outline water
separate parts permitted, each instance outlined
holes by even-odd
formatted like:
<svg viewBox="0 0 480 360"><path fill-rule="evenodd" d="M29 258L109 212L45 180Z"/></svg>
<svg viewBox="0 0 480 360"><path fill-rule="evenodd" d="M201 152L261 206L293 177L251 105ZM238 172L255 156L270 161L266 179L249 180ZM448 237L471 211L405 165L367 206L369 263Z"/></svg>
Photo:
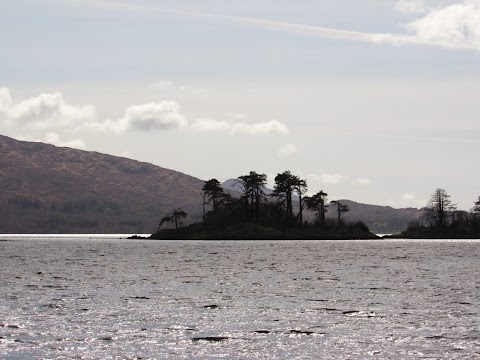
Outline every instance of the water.
<svg viewBox="0 0 480 360"><path fill-rule="evenodd" d="M463 358L480 358L480 280L478 276L480 241L265 241L261 242L137 241L95 237L51 238L14 237L2 235L0 245L0 356L7 359L26 358L77 358L88 359L129 358L188 359L316 359Z"/></svg>

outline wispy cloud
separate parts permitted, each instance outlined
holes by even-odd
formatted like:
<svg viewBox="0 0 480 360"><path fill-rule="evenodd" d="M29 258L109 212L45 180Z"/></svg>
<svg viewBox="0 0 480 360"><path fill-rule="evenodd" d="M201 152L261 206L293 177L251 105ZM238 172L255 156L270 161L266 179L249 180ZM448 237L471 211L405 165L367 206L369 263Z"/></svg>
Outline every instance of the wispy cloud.
<svg viewBox="0 0 480 360"><path fill-rule="evenodd" d="M279 149L278 154L279 157L282 158L288 157L298 152L298 150L295 145L291 144L287 144L285 145Z"/></svg>
<svg viewBox="0 0 480 360"><path fill-rule="evenodd" d="M394 6L395 10L405 13L423 15L405 26L409 33L401 34L396 34L379 32L375 33L332 28L313 25L286 22L263 19L189 11L184 11L169 7L161 7L129 2L120 3L102 0L95 1L91 0L68 0L61 3L71 6L88 6L111 11L134 12L148 14L160 13L170 15L194 18L209 21L216 21L250 27L262 28L273 31L280 31L307 36L378 44L403 45L427 45L455 49L480 50L480 0L466 0L441 7L427 7L421 0L400 0Z"/></svg>
<svg viewBox="0 0 480 360"><path fill-rule="evenodd" d="M208 95L208 91L204 88L192 85L186 84L177 84L170 80L162 80L157 82L150 85L152 89L164 92L169 92L184 93L198 95Z"/></svg>
<svg viewBox="0 0 480 360"><path fill-rule="evenodd" d="M84 141L80 139L68 140L62 140L59 134L52 132L48 132L50 133L46 133L44 139L39 139L33 138L29 136L16 136L17 139L20 140L38 142L42 142L50 144L61 147L67 147L74 148L82 150L86 149L86 145Z"/></svg>
<svg viewBox="0 0 480 360"><path fill-rule="evenodd" d="M324 173L319 175L311 174L307 175L307 179L316 184L321 185L347 184L360 185L369 185L373 183L373 182L370 178L361 176L353 178L352 177L335 172L336 173Z"/></svg>
<svg viewBox="0 0 480 360"><path fill-rule="evenodd" d="M402 13L407 14L420 14L424 13L428 11L428 9L423 0L400 0L394 5L394 9Z"/></svg>
<svg viewBox="0 0 480 360"><path fill-rule="evenodd" d="M226 132L232 135L268 135L272 134L279 135L286 135L289 131L288 127L284 124L277 120L273 120L266 122L252 123L219 121L212 119L200 118L202 119L196 119L191 126L191 129L197 132Z"/></svg>
<svg viewBox="0 0 480 360"><path fill-rule="evenodd" d="M86 149L86 145L84 141L80 139L68 140L66 141L61 139L59 135L56 133L50 132L45 135L45 142L54 145L62 147L68 147L80 149Z"/></svg>
<svg viewBox="0 0 480 360"><path fill-rule="evenodd" d="M352 184L357 185L371 185L373 182L369 178L365 177L358 177L352 180Z"/></svg>
<svg viewBox="0 0 480 360"><path fill-rule="evenodd" d="M347 176L342 175L339 173L324 173L320 175L315 175L313 174L307 175L307 179L313 181L311 182L317 183L323 185L334 184L338 184L347 182L348 178Z"/></svg>
<svg viewBox="0 0 480 360"><path fill-rule="evenodd" d="M418 199L416 194L412 192L406 192L401 195L399 199L398 198L394 200L389 200L388 202L391 206L398 207L408 207L421 208L425 206L426 206L427 200L422 199Z"/></svg>

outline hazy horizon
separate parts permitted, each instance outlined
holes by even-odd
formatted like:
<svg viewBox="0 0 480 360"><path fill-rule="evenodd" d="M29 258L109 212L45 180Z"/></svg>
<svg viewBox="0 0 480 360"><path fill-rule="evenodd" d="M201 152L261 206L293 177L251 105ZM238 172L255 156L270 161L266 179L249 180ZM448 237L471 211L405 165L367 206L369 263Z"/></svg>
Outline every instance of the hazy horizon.
<svg viewBox="0 0 480 360"><path fill-rule="evenodd" d="M363 203L403 207L423 208L436 188L445 188L460 210L470 210L480 194L478 156L480 149L480 108L475 89L480 88L480 0L449 1L405 0L350 2L271 1L231 3L213 0L203 2L152 0L131 1L19 0L0 3L0 30L3 35L0 84L0 133L17 139L42 142L117 155L151 163L203 179L217 178L222 181L254 171L268 174L270 187L276 174L288 169L307 180L311 194L324 189L332 200L344 198Z"/></svg>

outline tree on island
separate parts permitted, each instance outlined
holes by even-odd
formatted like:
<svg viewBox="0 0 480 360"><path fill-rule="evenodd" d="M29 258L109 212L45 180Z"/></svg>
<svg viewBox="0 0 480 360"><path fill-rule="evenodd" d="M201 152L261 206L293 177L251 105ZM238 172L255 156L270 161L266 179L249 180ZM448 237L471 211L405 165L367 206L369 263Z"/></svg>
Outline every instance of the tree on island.
<svg viewBox="0 0 480 360"><path fill-rule="evenodd" d="M216 179L207 180L202 188L203 194L203 222L206 222L207 214L210 218L214 215L217 215L222 210L229 206L233 200L230 194L224 192L220 182ZM211 205L211 210L207 212L206 209L206 205Z"/></svg>
<svg viewBox="0 0 480 360"><path fill-rule="evenodd" d="M307 192L308 188L306 181L306 180L295 177L296 178L294 183L293 188L297 195L299 199L299 212L297 216L297 217L302 225L303 222L303 210L305 207L302 197Z"/></svg>
<svg viewBox="0 0 480 360"><path fill-rule="evenodd" d="M427 205L426 210L425 216L427 221L431 226L436 228L440 233L444 233L447 225L449 216L456 208L456 204L453 204L450 199L450 195L442 188L437 188L431 197Z"/></svg>
<svg viewBox="0 0 480 360"><path fill-rule="evenodd" d="M159 230L164 223L174 223L177 230L179 220L186 215L181 209L176 209L161 220L158 231L152 238L161 239L174 238L195 239L334 239L357 238L375 238L366 225L360 222L346 224L340 231L341 214L348 211L348 206L338 203L339 219L339 226L335 227L332 222L325 219L327 194L322 191L312 196L305 196L307 189L307 181L287 171L278 174L275 178L275 186L270 199L265 195L266 175L252 171L237 178L243 188L243 194L237 196L224 192L219 181L215 179L205 181L203 189L203 204L204 214L202 223L194 223L176 234L169 229ZM318 223L308 226L307 222L303 223L303 211L306 208L317 212ZM298 195L299 209L298 213L294 215L292 198L294 194Z"/></svg>
<svg viewBox="0 0 480 360"><path fill-rule="evenodd" d="M238 177L238 181L239 181L243 188L245 205L247 217L250 221L256 220L254 221L258 223L260 219L260 206L262 198L265 196L263 189L267 182L267 174L259 174L254 171L250 171L249 175L243 175Z"/></svg>
<svg viewBox="0 0 480 360"><path fill-rule="evenodd" d="M330 205L331 204L332 204L336 205L337 209L338 225L338 228L340 228L343 222L342 221L342 214L350 211L350 210L349 206L345 204L341 204L340 201L331 201Z"/></svg>
<svg viewBox="0 0 480 360"><path fill-rule="evenodd" d="M418 221L410 223L407 229L398 236L405 238L447 238L451 239L480 238L480 218L477 217L480 212L480 197L474 202L475 206L471 209L470 213L460 210L456 210L456 205L450 200L450 196L444 189L438 188L432 195L425 209L424 219L426 223L426 226Z"/></svg>
<svg viewBox="0 0 480 360"><path fill-rule="evenodd" d="M300 179L298 176L294 175L289 171L285 171L279 174L275 177L275 181L274 190L271 196L277 199L284 207L286 211L286 216L288 220L293 220L293 208L292 195L295 191L299 197L299 212L296 218L303 221L302 215L303 207L302 196L307 191L307 186L306 180Z"/></svg>
<svg viewBox="0 0 480 360"><path fill-rule="evenodd" d="M327 207L326 203L328 194L321 190L321 191L311 196L303 198L308 209L315 212L318 223L322 226L326 225L325 224L325 215L327 211Z"/></svg>
<svg viewBox="0 0 480 360"><path fill-rule="evenodd" d="M276 198L279 203L283 205L286 211L287 218L291 218L293 216L292 203L292 195L294 180L295 180L294 175L292 175L290 171L286 171L282 173L277 175L274 180L275 182L273 193L270 195L275 198Z"/></svg>
<svg viewBox="0 0 480 360"><path fill-rule="evenodd" d="M175 230L178 231L178 227L182 225L180 220L186 217L187 217L187 213L180 208L179 209L175 209L171 212L164 216L160 221L157 231L159 231L162 225L166 223L174 223L175 225Z"/></svg>
<svg viewBox="0 0 480 360"><path fill-rule="evenodd" d="M217 179L211 179L207 181L206 180L202 190L204 193L204 216L205 214L205 204L211 204L213 211L217 211L220 198L223 193L223 189L220 183Z"/></svg>

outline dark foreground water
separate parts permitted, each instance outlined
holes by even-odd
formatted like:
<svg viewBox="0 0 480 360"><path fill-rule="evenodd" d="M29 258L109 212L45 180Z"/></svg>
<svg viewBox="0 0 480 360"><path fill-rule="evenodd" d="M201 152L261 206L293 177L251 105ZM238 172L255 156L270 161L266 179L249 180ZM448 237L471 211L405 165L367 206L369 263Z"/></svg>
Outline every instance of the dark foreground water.
<svg viewBox="0 0 480 360"><path fill-rule="evenodd" d="M258 242L136 241L94 238L70 238L42 239L1 236L0 243L0 358L73 358L96 359L120 358L197 359L207 358L220 359L314 359L463 358L480 358L480 241L268 241Z"/></svg>

